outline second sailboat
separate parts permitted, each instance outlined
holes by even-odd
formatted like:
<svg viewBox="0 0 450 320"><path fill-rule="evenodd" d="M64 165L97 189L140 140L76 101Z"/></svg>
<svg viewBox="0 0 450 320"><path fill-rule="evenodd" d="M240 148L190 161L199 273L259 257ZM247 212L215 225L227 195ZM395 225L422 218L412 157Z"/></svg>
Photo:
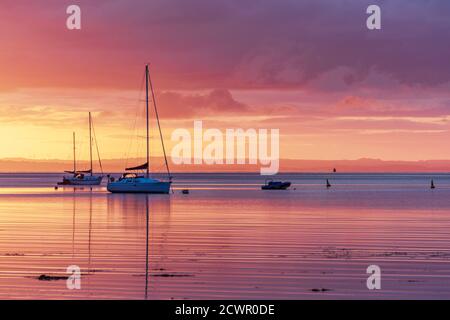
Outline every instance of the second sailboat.
<svg viewBox="0 0 450 320"><path fill-rule="evenodd" d="M93 164L92 141L92 119L90 111L89 113L89 136L90 144L89 142L90 150L90 169L81 171L76 169L76 152L75 133L73 133L73 142L74 162L74 166L72 171L64 171L73 176L64 176L63 181L58 183L58 185L100 185L103 179L103 175L95 175L93 172ZM101 161L100 164L101 167Z"/></svg>

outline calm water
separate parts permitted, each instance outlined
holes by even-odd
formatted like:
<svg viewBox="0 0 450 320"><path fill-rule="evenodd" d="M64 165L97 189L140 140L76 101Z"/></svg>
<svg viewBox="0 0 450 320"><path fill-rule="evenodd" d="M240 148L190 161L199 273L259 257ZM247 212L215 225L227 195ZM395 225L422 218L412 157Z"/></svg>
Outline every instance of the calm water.
<svg viewBox="0 0 450 320"><path fill-rule="evenodd" d="M91 189L53 188L60 175L23 174L0 174L0 298L77 299L91 298L114 299L264 299L441 298L450 299L450 175L434 174L336 174L330 175L308 174L285 175L280 177L295 183L289 191L262 191L258 189L264 178L249 174L218 174L176 175L174 192L171 196L109 195L104 186ZM81 290L67 290L65 279L39 280L39 276L65 277L68 265L77 265L82 269ZM382 268L382 290L370 292L366 286L366 268L373 263ZM332 189L325 189L325 178L331 179ZM192 192L183 196L179 190L188 187ZM430 178L435 180L436 190L429 189Z"/></svg>

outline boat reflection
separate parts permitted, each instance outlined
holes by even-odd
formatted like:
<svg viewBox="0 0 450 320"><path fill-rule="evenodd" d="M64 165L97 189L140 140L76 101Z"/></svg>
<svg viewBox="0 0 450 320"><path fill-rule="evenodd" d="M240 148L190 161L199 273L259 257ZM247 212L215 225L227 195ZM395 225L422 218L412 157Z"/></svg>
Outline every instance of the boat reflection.
<svg viewBox="0 0 450 320"><path fill-rule="evenodd" d="M144 299L148 299L151 291L149 288L149 279L152 275L152 270L164 270L163 264L166 258L165 249L165 238L170 225L171 205L170 197L163 195L133 194L108 194L107 201L107 212L108 220L114 221L118 219L117 214L122 215L121 219L125 226L135 227L137 225L143 225L145 222L145 278ZM152 239L155 237L164 241L158 241L158 248L154 248ZM155 265L153 269L151 267L152 260Z"/></svg>

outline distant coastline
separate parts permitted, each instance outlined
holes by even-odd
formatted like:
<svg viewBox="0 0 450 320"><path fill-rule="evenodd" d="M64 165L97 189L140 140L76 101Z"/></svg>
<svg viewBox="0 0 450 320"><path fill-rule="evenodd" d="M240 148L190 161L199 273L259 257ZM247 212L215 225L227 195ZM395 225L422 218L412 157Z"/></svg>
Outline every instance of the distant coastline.
<svg viewBox="0 0 450 320"><path fill-rule="evenodd" d="M337 173L445 173L450 172L450 160L397 161L391 161L376 159L368 159L349 160L316 160L280 159L280 173L287 173L291 172L302 173L323 173L332 172L333 168L337 168ZM72 164L71 160L45 159L4 158L0 160L0 173L55 173L62 172L71 168ZM171 167L174 173L228 173L232 172L241 173L257 173L260 169L258 165L179 165ZM142 162L142 159L128 159L127 161L115 159L107 159L102 161L104 172L108 173L115 172L122 172L126 165ZM152 162L152 167L155 172L162 172L163 160L155 157ZM88 161L79 161L79 168L88 167Z"/></svg>

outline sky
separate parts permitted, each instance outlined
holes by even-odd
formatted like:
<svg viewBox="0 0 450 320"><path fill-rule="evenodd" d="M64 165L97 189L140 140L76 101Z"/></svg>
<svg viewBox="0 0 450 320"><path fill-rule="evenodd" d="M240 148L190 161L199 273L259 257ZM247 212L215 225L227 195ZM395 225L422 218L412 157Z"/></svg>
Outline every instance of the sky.
<svg viewBox="0 0 450 320"><path fill-rule="evenodd" d="M142 83L145 64L149 62L164 133L170 151L172 131L178 128L192 129L194 120L202 120L205 128L280 129L280 158L321 160L370 158L390 160L450 159L450 2L446 0L392 0L388 1L312 0L188 0L112 0L80 1L44 0L2 0L0 4L0 158L72 159L72 132L77 131L77 157L87 158L88 112L92 111L99 148L103 158L122 158L143 155L144 132ZM73 3L79 5L82 13L82 30L66 29L66 8ZM368 30L366 8L371 4L380 5L382 17L382 30ZM152 123L152 152L158 156L162 152Z"/></svg>

